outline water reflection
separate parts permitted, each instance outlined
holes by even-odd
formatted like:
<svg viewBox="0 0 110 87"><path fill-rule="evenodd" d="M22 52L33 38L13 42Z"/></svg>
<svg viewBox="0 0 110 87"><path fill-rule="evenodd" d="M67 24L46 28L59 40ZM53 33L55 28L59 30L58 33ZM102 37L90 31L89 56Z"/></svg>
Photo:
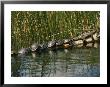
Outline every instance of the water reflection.
<svg viewBox="0 0 110 87"><path fill-rule="evenodd" d="M23 55L10 58L12 59L12 76L15 77L96 77L100 76L100 62L99 64L100 57L99 48L72 48L70 49L63 49L51 51L51 50L40 53L33 53L23 56Z"/></svg>

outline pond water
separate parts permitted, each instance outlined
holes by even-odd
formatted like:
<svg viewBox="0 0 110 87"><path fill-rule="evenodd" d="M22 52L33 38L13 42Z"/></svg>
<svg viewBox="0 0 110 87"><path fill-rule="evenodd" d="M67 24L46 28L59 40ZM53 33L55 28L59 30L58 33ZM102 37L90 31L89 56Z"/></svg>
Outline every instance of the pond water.
<svg viewBox="0 0 110 87"><path fill-rule="evenodd" d="M27 55L13 56L11 58L11 76L14 77L99 77L100 75L100 48L71 48L67 49L61 49L53 51L49 50L41 53L31 53Z"/></svg>

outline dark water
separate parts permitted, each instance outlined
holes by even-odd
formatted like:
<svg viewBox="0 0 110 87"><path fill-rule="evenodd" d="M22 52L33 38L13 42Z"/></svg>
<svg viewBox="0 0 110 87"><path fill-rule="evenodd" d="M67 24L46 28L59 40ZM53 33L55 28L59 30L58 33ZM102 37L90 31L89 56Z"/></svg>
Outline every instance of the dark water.
<svg viewBox="0 0 110 87"><path fill-rule="evenodd" d="M31 53L27 55L23 55L12 57L11 58L11 76L14 77L99 77L100 75L100 49L98 48L73 48L69 49L65 49L54 51L48 51L40 53Z"/></svg>

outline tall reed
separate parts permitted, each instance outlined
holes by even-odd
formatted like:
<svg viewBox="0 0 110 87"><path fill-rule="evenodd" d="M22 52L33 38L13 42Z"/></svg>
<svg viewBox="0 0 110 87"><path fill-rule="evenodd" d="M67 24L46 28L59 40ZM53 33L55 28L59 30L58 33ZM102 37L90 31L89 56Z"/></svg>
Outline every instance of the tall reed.
<svg viewBox="0 0 110 87"><path fill-rule="evenodd" d="M95 30L93 29L99 30L100 26L100 12L98 11L12 11L11 14L11 39L12 49L18 50L19 49L23 47L28 47L33 43L35 42L40 43L47 42L53 39L57 40L60 39L68 38L72 38L79 35L79 34L83 32L88 31Z"/></svg>

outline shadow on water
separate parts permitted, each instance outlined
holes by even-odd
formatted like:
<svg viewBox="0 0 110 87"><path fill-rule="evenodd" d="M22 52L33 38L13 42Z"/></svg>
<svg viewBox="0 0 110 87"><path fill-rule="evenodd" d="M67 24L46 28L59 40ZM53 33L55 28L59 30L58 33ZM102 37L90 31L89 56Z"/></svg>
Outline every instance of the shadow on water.
<svg viewBox="0 0 110 87"><path fill-rule="evenodd" d="M100 75L100 49L98 48L73 48L69 49L63 49L55 51L51 51L51 50L40 53L31 53L27 55L18 56L14 57L11 57L12 62L11 62L12 67L11 74L12 77L99 77Z"/></svg>

